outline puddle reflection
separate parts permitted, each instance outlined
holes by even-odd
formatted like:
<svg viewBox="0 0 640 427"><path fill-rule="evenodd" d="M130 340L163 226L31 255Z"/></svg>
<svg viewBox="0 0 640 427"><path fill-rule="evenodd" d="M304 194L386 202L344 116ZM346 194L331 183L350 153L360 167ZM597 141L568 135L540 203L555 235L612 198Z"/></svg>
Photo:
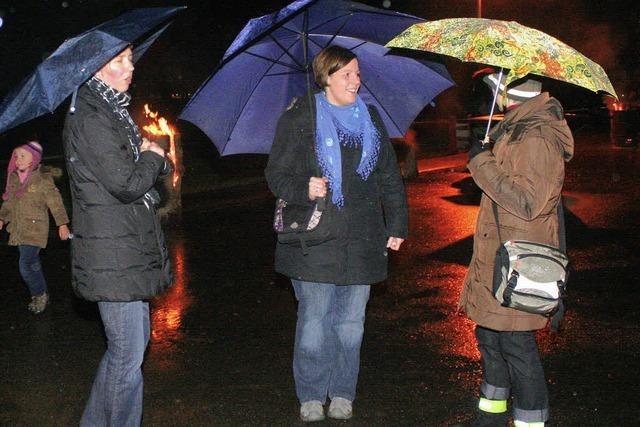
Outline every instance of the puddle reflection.
<svg viewBox="0 0 640 427"><path fill-rule="evenodd" d="M471 256L473 241L473 236L478 210L477 190L469 182L470 178L462 175L454 186L447 183L438 186L437 197L419 192L409 193L409 202L414 218L420 218L417 240L427 243L423 248L426 253L425 263L420 270L414 272L423 278L415 283L421 287L427 287L435 291L432 296L428 298L426 310L437 313L437 316L431 316L420 323L418 335L424 339L438 342L437 351L452 364L465 363L478 361L480 357L475 340L475 324L463 314L456 311L463 282Z"/></svg>
<svg viewBox="0 0 640 427"><path fill-rule="evenodd" d="M420 323L419 334L427 340L438 342L438 346L434 346L438 353L452 362L456 360L462 363L479 360L480 355L475 342L475 324L462 313L457 312L457 306L463 280L467 270L466 266L450 264L439 268L444 276L433 282L423 285L433 287L437 283L438 291L435 295L429 298L427 310L440 313L436 321L427 320Z"/></svg>
<svg viewBox="0 0 640 427"><path fill-rule="evenodd" d="M184 239L180 238L174 240L174 244L169 248L172 264L174 276L174 284L167 292L157 298L153 302L153 308L151 321L152 327L151 342L157 345L168 346L183 339L184 333L181 327L187 310L193 301L193 298L188 289L188 268L186 264L185 253L185 244Z"/></svg>

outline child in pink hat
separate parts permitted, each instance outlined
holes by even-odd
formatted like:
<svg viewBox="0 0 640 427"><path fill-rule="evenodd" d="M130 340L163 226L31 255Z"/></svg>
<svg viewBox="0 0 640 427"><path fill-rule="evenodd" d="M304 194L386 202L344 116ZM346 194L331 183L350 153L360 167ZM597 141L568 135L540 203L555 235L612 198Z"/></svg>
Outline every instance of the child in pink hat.
<svg viewBox="0 0 640 427"><path fill-rule="evenodd" d="M49 229L49 218L48 211L51 211L57 226L60 239L67 240L70 234L68 226L69 220L60 195L50 174L41 170L42 148L38 142L31 141L14 149L7 170L7 177L0 210L0 230L6 223L9 234L9 245L17 246L20 254L19 263L20 274L30 290L31 298L28 309L35 314L43 313L49 301L47 286L43 273L39 255L40 249L46 247Z"/></svg>

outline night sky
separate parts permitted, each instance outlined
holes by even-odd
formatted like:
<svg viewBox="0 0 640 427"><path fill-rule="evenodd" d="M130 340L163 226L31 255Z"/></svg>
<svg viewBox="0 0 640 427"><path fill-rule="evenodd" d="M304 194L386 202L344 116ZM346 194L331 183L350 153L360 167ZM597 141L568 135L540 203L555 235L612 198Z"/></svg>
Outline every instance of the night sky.
<svg viewBox="0 0 640 427"><path fill-rule="evenodd" d="M4 20L0 32L0 96L2 97L64 40L132 8L139 7L178 5L188 6L137 65L133 95L165 97L174 92L189 93L195 91L203 80L213 71L232 40L250 18L272 12L288 4L289 0L191 0L182 2L153 0L0 0L0 17ZM640 2L636 0L599 1L593 0L482 0L483 17L516 21L549 33L577 49L604 67L619 94L626 95L640 86ZM477 0L391 0L391 9L431 19L477 15ZM452 75L460 85L465 76L452 69ZM383 7L382 0L362 1L375 7Z"/></svg>

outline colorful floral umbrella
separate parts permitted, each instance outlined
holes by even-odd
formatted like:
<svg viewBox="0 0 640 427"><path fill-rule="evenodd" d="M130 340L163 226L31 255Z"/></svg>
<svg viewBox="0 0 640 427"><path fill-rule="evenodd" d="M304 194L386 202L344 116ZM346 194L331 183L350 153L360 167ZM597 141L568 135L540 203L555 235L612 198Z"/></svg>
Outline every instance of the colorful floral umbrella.
<svg viewBox="0 0 640 427"><path fill-rule="evenodd" d="M530 73L566 82L589 89L594 92L603 91L617 98L614 88L602 67L566 44L541 31L527 27L513 21L504 21L479 18L454 18L414 24L387 43L387 47L416 49L451 56L466 62L477 62L511 70L504 81L505 85L523 77Z"/></svg>

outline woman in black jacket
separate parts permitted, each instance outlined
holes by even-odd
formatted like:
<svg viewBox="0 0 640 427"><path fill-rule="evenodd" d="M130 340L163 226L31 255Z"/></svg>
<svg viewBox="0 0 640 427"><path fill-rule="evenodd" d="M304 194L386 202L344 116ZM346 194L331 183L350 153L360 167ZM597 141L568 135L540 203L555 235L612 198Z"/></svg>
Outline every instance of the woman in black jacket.
<svg viewBox="0 0 640 427"><path fill-rule="evenodd" d="M168 256L155 208L158 196L153 187L159 175L169 171L162 147L141 138L139 130L126 109L130 99L127 91L133 75L132 50L127 48L101 68L78 92L75 113L67 116L63 133L66 163L71 185L75 237L72 241L72 282L75 292L81 297L90 301L97 301L107 338L107 349L99 367L80 425L85 426L139 426L142 415L143 382L141 368L149 336L149 308L147 300L167 288L172 280Z"/></svg>
<svg viewBox="0 0 640 427"><path fill-rule="evenodd" d="M366 304L369 297L370 285L385 280L387 276L387 249L398 250L407 234L407 207L403 184L393 149L376 108L366 106L357 94L361 82L357 57L348 50L335 45L322 50L314 59L313 66L316 81L324 90L316 95L295 103L281 116L266 171L266 176L271 190L278 197L292 203L307 203L311 208L318 198L328 197L327 212L334 225L335 238L302 250L301 246L277 243L275 270L291 278L296 297L299 303L293 366L297 395L301 405L300 414L302 421L317 421L325 418L323 405L328 397L332 400L327 413L330 418L347 419L352 416L352 403L355 397Z"/></svg>

